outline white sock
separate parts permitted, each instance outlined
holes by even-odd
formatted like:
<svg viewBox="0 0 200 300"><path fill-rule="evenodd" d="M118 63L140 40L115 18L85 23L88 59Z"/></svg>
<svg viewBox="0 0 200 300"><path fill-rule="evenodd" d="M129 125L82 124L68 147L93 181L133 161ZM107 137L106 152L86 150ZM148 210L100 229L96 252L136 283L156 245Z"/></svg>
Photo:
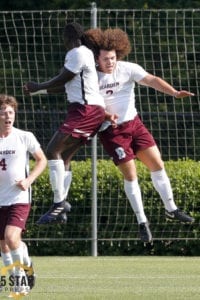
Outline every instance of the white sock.
<svg viewBox="0 0 200 300"><path fill-rule="evenodd" d="M5 266L8 266L13 264L13 260L10 252L5 253L1 252L1 255L3 263ZM13 272L14 270L14 269L10 270L9 271L10 276Z"/></svg>
<svg viewBox="0 0 200 300"><path fill-rule="evenodd" d="M1 256L3 261L3 264L6 266L13 264L13 262L12 257L10 252L5 253L1 252Z"/></svg>
<svg viewBox="0 0 200 300"><path fill-rule="evenodd" d="M27 245L23 242L22 241L23 249L23 264L27 266L31 266L31 260L29 256L28 249Z"/></svg>
<svg viewBox="0 0 200 300"><path fill-rule="evenodd" d="M20 263L20 265L16 264L16 265L12 271L12 273L13 271L15 276L20 276L18 280L19 280L19 285L23 287L23 286L27 286L28 288L28 279L27 277L23 265L24 267L24 243L22 242L18 248L14 250L10 250L13 261L13 263Z"/></svg>
<svg viewBox="0 0 200 300"><path fill-rule="evenodd" d="M70 171L65 171L64 180L64 194L63 199L67 199L66 198L68 194L72 179L72 172Z"/></svg>
<svg viewBox="0 0 200 300"><path fill-rule="evenodd" d="M136 180L130 181L124 180L124 187L127 198L128 198L132 208L135 213L139 224L147 221L147 219L145 215L143 206L141 192L138 182L137 178Z"/></svg>
<svg viewBox="0 0 200 300"><path fill-rule="evenodd" d="M20 245L17 249L13 250L10 251L12 257L13 263L18 261L20 264L23 264L24 260L23 262L23 246L21 243Z"/></svg>
<svg viewBox="0 0 200 300"><path fill-rule="evenodd" d="M162 169L162 170L151 172L151 178L154 186L156 190L159 194L164 204L166 210L170 211L169 212L173 211L177 209L177 207L174 201L173 194L171 186L170 181L166 173L165 169Z"/></svg>
<svg viewBox="0 0 200 300"><path fill-rule="evenodd" d="M63 198L64 192L64 175L65 171L64 164L63 160L59 159L61 160L48 160L48 162L50 173L50 181L54 195L54 203L58 203L64 200Z"/></svg>
<svg viewBox="0 0 200 300"><path fill-rule="evenodd" d="M24 250L23 248L23 244L21 243L19 247L15 250L11 250L10 253L11 251L12 260L13 258L13 263L18 262L22 265L24 264L23 255ZM24 276L25 279L25 272L23 268L23 267L17 265L16 267L15 265L15 275L22 276Z"/></svg>

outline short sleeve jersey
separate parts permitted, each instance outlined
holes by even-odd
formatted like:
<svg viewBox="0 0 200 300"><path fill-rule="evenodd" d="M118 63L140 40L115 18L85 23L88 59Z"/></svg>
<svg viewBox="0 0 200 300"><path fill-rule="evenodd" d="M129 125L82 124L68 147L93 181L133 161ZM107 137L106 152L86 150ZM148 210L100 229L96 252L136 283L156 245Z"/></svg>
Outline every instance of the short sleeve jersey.
<svg viewBox="0 0 200 300"><path fill-rule="evenodd" d="M106 107L106 111L112 114L118 114L119 117L117 121L118 124L131 120L137 115L137 111L135 105L135 94L134 90L135 86L135 82L137 82L141 80L148 74L140 65L133 63L122 61L118 61L115 69L112 74L108 74L100 72L98 73L100 92L104 99Z"/></svg>
<svg viewBox="0 0 200 300"><path fill-rule="evenodd" d="M29 153L33 154L41 147L34 135L30 132L24 131L13 127L12 132L6 137L0 139L0 206L9 206L13 204L20 203L30 203L29 195L30 191L23 191L16 186L16 181L26 178L29 171Z"/></svg>
<svg viewBox="0 0 200 300"><path fill-rule="evenodd" d="M100 94L99 89L97 73L96 71L94 57L92 51L85 46L79 46L81 47L74 48L67 53L65 59L64 67L75 74L76 74L74 78L65 84L65 88L67 95L68 101L72 103L77 102L81 104L98 105L105 107L103 98Z"/></svg>

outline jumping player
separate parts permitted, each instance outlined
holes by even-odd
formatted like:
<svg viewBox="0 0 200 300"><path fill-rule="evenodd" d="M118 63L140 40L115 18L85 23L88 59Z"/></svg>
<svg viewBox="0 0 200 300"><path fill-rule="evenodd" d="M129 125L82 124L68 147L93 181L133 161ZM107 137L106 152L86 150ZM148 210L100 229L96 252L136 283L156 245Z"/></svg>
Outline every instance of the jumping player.
<svg viewBox="0 0 200 300"><path fill-rule="evenodd" d="M141 240L146 243L151 242L152 236L147 218L144 211L141 193L138 181L136 168L134 159L137 158L146 165L150 172L152 181L164 204L166 217L170 219L175 219L185 223L192 223L194 219L179 209L175 204L170 181L166 173L163 160L153 137L139 118L135 104L135 92L134 94L135 83L147 86L176 98L182 98L195 95L193 93L183 90L178 91L165 81L157 76L150 74L139 65L135 63L127 62L122 60L131 50L130 42L126 33L120 29L108 29L104 31L97 28L86 32L87 36L90 40L95 57L98 73L100 92L104 99L106 106L106 111L112 115L118 115L117 127L113 127L109 122L104 123L101 131L98 135L105 149L124 176L124 189L132 208L136 215L139 226L139 231Z"/></svg>
<svg viewBox="0 0 200 300"><path fill-rule="evenodd" d="M50 180L54 195L54 202L47 213L38 220L37 224L64 223L66 220L66 214L70 211L71 205L65 200L72 180L72 173L70 169L70 162L73 156L81 146L88 142L98 131L102 123L105 119L105 107L103 98L99 92L98 80L95 65L94 57L92 51L88 49L86 37L83 29L79 23L68 23L64 29L64 43L67 51L65 59L64 66L58 75L46 82L41 83L29 82L23 87L26 93L44 92L45 93L49 92L53 93L57 91L61 92L64 87L70 104L68 110L65 121L55 133L47 146L46 154L50 171Z"/></svg>

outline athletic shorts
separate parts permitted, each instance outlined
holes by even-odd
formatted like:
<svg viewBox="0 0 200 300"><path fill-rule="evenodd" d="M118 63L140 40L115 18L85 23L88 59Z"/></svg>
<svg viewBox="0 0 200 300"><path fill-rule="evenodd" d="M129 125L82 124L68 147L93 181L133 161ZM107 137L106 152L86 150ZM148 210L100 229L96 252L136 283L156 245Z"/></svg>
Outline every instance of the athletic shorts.
<svg viewBox="0 0 200 300"><path fill-rule="evenodd" d="M80 138L85 142L96 134L105 118L105 111L103 107L96 105L82 105L78 103L73 103L69 105L69 106L67 115L62 125L60 126L59 131L67 135L72 135L73 137Z"/></svg>
<svg viewBox="0 0 200 300"><path fill-rule="evenodd" d="M31 206L30 204L13 204L15 205L7 206L0 206L0 240L4 240L4 234L6 226L9 225L15 226L20 228L25 231L25 227L27 219L28 218Z"/></svg>
<svg viewBox="0 0 200 300"><path fill-rule="evenodd" d="M105 130L98 133L100 140L104 147L106 151L113 160L116 165L129 161L136 158L137 151L143 150L156 145L156 143L153 137L145 126L140 119L138 115L134 119L123 123L114 128L110 126Z"/></svg>

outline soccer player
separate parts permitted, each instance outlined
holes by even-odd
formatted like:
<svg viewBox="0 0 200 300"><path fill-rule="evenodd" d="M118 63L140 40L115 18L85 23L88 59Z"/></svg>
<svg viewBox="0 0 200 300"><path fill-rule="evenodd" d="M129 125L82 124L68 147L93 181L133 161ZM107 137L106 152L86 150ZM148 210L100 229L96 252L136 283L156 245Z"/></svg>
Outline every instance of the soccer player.
<svg viewBox="0 0 200 300"><path fill-rule="evenodd" d="M118 115L117 127L113 127L109 122L104 123L98 135L105 149L124 176L124 190L138 221L140 237L143 242L148 243L152 242L152 236L147 218L144 211L140 188L138 183L136 167L134 159L138 159L146 165L150 172L152 181L164 204L166 217L173 220L176 219L185 223L192 223L194 219L179 209L175 203L171 186L170 181L166 173L163 161L159 150L153 137L139 118L135 104L135 95L134 91L135 83L147 86L161 92L176 98L182 98L195 95L185 90L178 91L165 81L157 76L150 74L139 65L135 63L127 62L122 60L131 50L130 42L126 33L120 29L108 29L104 31L97 28L86 32L87 36L90 40L95 57L97 66L100 91L104 99L106 106L106 111L112 115Z"/></svg>
<svg viewBox="0 0 200 300"><path fill-rule="evenodd" d="M70 162L73 156L80 147L88 142L98 131L105 118L105 106L103 98L99 93L99 89L94 57L92 52L87 46L87 40L82 26L78 23L68 23L64 28L64 42L67 52L65 58L64 66L58 75L43 83L29 82L24 86L25 93L50 93L61 92L65 86L69 106L65 121L55 133L49 143L46 152L50 173L50 180L54 195L53 204L47 212L38 220L37 224L62 223L66 221L66 214L70 211L71 205L65 200L72 180L72 173L70 169Z"/></svg>
<svg viewBox="0 0 200 300"><path fill-rule="evenodd" d="M47 161L38 141L32 133L18 129L13 126L18 105L16 99L12 96L1 94L0 97L0 241L1 255L4 265L8 266L18 262L22 265L30 268L29 271L33 274L27 276L27 285L24 284L20 287L20 279L18 286L15 287L14 292L18 292L26 294L34 285L34 274L31 259L28 253L27 245L22 241L21 236L24 230L31 206L30 191L31 185L35 180L43 171L47 165ZM14 275L17 276L26 278L26 273L21 266L16 266ZM35 160L35 163L30 173L29 170L29 154L31 154Z"/></svg>

